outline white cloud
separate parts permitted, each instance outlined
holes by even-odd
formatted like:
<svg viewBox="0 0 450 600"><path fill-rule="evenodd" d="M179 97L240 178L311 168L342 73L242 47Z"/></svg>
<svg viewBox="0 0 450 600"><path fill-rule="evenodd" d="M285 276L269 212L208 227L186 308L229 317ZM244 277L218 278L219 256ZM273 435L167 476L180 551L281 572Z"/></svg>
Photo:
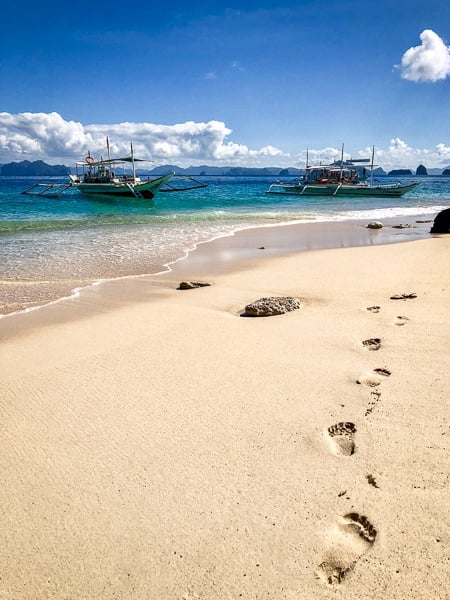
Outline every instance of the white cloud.
<svg viewBox="0 0 450 600"><path fill-rule="evenodd" d="M70 166L77 160L84 158L89 150L93 156L99 157L101 153L105 157L106 137L109 136L112 156L129 155L131 140L137 157L152 160L157 164L173 164L184 166L204 164L217 165L305 167L306 151L294 157L269 144L257 149L230 140L233 131L220 121L198 122L190 121L173 125L127 122L112 124L94 124L86 125L73 121L66 121L57 113L26 113L14 114L3 112L0 116L0 164L24 160L43 160L51 164L61 163ZM399 138L393 138L387 148L376 148L375 162L386 170L397 168L415 169L420 163L429 168L440 168L450 166L450 147L441 142L431 149L416 149ZM322 149L309 149L309 164L316 165L339 160L341 156L341 148L326 147ZM370 147L352 151L354 157L366 158L372 156ZM345 149L344 159L353 156Z"/></svg>
<svg viewBox="0 0 450 600"><path fill-rule="evenodd" d="M419 164L425 165L427 169L436 168L443 168L450 165L450 147L442 143L438 144L433 149L421 149L410 146L404 141L399 138L391 139L387 148L375 148L374 162L376 166L380 166L386 171L401 168L415 170ZM327 147L323 149L308 149L308 161L309 165L313 165L328 164L341 159L342 149L338 148ZM351 153L344 151L344 159L357 158L361 158L370 159L372 155L372 147L369 146ZM296 161L295 166L304 167L306 162L306 150L296 157Z"/></svg>
<svg viewBox="0 0 450 600"><path fill-rule="evenodd" d="M208 162L212 164L222 162L245 164L249 160L254 163L275 156L283 156L282 151L269 145L257 150L227 140L233 131L222 122L213 120L205 123L192 121L171 125L163 125L144 122L139 123L127 122L115 124L94 124L86 125L73 121L66 121L57 113L26 113L14 114L3 112L0 116L0 163L22 160L45 160L53 164L57 162L68 164L84 157L89 150L96 157L101 153L105 156L106 137L109 136L112 155L129 154L131 140L136 156L159 163L176 162L182 167L191 164Z"/></svg>
<svg viewBox="0 0 450 600"><path fill-rule="evenodd" d="M403 55L400 67L402 78L416 82L433 82L444 79L450 75L450 48L433 30L424 30L420 35L421 45L409 48Z"/></svg>
<svg viewBox="0 0 450 600"><path fill-rule="evenodd" d="M387 170L402 168L409 168L413 171L420 164L424 165L428 168L442 168L450 165L450 148L441 143L430 149L421 149L412 147L402 140L398 138L392 138L387 149L375 149L375 163ZM367 148L358 154L362 157L369 157L371 154L371 148Z"/></svg>

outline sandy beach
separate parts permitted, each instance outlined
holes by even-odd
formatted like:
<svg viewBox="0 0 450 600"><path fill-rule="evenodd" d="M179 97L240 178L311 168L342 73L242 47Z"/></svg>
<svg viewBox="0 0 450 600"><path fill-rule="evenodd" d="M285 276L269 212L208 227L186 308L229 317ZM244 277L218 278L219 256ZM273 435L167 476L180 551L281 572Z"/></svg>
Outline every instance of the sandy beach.
<svg viewBox="0 0 450 600"><path fill-rule="evenodd" d="M1 497L0 599L142 599L169 600L280 599L445 599L450 597L449 394L450 235L391 244L274 254L264 235L252 232L251 252L236 252L241 236L204 245L166 274L119 281L89 288L79 297L27 314L0 320ZM246 304L265 296L291 296L300 299L301 309L267 319L241 317ZM207 280L212 286L183 291L177 289L180 280Z"/></svg>

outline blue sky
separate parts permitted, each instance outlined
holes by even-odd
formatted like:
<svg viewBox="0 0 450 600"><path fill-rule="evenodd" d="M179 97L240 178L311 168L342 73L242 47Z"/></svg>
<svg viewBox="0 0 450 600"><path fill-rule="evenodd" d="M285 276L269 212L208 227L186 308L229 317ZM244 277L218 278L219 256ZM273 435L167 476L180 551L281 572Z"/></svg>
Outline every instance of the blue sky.
<svg viewBox="0 0 450 600"><path fill-rule="evenodd" d="M28 1L4 4L1 17L0 57L0 162L40 159L68 164L103 145L108 134L114 149L121 152L131 139L138 151L161 163L189 164L298 165L307 150L318 159L334 158L344 142L346 153L356 157L375 144L378 162L388 167L416 167L420 161L431 168L450 165L450 2L443 0L365 3L354 1L204 2L134 2L128 6L115 0L73 4L43 0L38 3ZM410 48L415 48L402 64L402 58Z"/></svg>

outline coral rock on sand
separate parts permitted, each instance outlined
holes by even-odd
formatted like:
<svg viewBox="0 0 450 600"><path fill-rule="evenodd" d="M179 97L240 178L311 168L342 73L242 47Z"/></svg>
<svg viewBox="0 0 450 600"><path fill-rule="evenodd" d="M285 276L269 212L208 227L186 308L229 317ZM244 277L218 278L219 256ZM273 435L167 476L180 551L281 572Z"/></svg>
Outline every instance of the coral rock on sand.
<svg viewBox="0 0 450 600"><path fill-rule="evenodd" d="M280 315L300 308L301 305L298 299L291 297L263 297L256 301L247 305L245 308L245 315L250 316L263 317L267 316Z"/></svg>
<svg viewBox="0 0 450 600"><path fill-rule="evenodd" d="M182 290L197 288L201 287L210 286L211 284L207 282L189 281L184 281L179 284L179 289Z"/></svg>
<svg viewBox="0 0 450 600"><path fill-rule="evenodd" d="M373 222L368 223L367 228L372 229L379 229L383 228L383 224L382 223L377 221L373 221Z"/></svg>

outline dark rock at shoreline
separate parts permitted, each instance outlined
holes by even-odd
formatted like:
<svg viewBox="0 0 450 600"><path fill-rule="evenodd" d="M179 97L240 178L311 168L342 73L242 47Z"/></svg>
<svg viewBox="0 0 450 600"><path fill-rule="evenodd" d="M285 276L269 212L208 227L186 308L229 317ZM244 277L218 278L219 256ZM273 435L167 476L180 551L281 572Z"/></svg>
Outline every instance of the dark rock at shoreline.
<svg viewBox="0 0 450 600"><path fill-rule="evenodd" d="M434 220L433 224L430 230L430 233L450 233L450 208L448 208L438 213Z"/></svg>
<svg viewBox="0 0 450 600"><path fill-rule="evenodd" d="M366 227L370 229L379 229L383 228L383 224L381 222L377 221L372 221L374 222L369 222Z"/></svg>
<svg viewBox="0 0 450 600"><path fill-rule="evenodd" d="M210 286L212 284L207 282L191 281L184 281L179 284L179 288L177 289L183 290L192 289L202 287Z"/></svg>
<svg viewBox="0 0 450 600"><path fill-rule="evenodd" d="M247 305L244 314L245 316L260 317L279 315L299 309L301 305L299 300L297 298L289 297L263 297L256 301Z"/></svg>

